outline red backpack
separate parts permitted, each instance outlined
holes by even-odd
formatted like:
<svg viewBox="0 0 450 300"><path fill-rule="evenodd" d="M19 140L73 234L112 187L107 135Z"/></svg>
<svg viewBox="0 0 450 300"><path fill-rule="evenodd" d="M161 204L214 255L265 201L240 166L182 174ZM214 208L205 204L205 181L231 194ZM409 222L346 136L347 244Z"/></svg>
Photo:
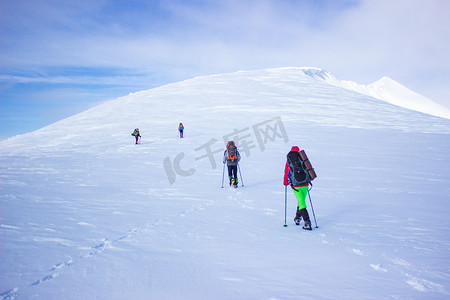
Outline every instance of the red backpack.
<svg viewBox="0 0 450 300"><path fill-rule="evenodd" d="M233 162L238 160L237 154L237 150L234 141L229 141L227 144L227 149L228 153L227 158L228 161L233 161Z"/></svg>

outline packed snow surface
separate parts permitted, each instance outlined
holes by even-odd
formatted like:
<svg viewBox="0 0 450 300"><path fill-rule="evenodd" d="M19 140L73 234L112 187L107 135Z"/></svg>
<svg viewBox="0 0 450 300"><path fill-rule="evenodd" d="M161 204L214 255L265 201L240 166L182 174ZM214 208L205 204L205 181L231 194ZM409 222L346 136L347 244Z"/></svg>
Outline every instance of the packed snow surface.
<svg viewBox="0 0 450 300"><path fill-rule="evenodd" d="M449 299L450 295L450 120L406 109L310 76L305 68L281 68L199 77L115 99L37 131L1 142L0 299L354 299ZM292 190L284 188L282 178L287 153L294 144L305 150L318 175L306 203L314 226L312 231L303 230L293 222L296 206ZM228 188L222 157L227 139L236 141L241 154L239 188ZM136 146L131 132L138 127L143 137ZM185 124L185 138L176 137L179 122Z"/></svg>

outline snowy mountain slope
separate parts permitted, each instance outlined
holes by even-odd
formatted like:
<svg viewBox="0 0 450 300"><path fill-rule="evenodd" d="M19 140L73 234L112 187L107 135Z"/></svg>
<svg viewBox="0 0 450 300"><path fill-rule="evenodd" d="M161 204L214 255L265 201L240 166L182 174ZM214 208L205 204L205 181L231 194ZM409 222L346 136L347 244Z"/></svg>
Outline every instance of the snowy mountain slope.
<svg viewBox="0 0 450 300"><path fill-rule="evenodd" d="M439 117L450 119L450 110L419 94L407 88L399 83L388 77L384 77L379 80L368 85L364 85L349 81L340 80L336 79L334 75L325 70L317 68L309 68L307 67L302 69L306 75L325 81L333 85L341 87L350 90L382 100L395 105Z"/></svg>
<svg viewBox="0 0 450 300"><path fill-rule="evenodd" d="M450 121L405 109L313 79L300 68L282 68L200 77L115 99L35 132L1 141L0 294L1 299L382 299L448 299L450 291L450 273L448 268L450 239L449 213ZM318 174L310 194L319 228L306 232L293 224L295 202L291 191L287 190L287 228L284 227L285 191L282 181L285 156L293 144L306 150ZM224 139L237 140L243 158L240 164L244 186L237 189L221 188ZM131 131L138 126L141 130L141 144L135 146ZM184 140L176 137L178 122L183 122L186 128ZM310 203L307 199L309 213L313 217Z"/></svg>

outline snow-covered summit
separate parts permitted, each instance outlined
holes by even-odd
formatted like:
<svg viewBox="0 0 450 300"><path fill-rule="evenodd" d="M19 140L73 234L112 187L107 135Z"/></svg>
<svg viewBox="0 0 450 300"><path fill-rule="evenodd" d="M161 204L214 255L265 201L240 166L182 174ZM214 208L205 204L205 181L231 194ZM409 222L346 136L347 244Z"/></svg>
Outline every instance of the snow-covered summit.
<svg viewBox="0 0 450 300"><path fill-rule="evenodd" d="M304 67L302 69L305 74L314 78L322 80L336 86L340 87L382 100L395 105L439 117L450 119L450 110L423 96L411 90L392 79L388 77L384 77L368 85L359 84L352 81L339 80L330 72L320 68Z"/></svg>

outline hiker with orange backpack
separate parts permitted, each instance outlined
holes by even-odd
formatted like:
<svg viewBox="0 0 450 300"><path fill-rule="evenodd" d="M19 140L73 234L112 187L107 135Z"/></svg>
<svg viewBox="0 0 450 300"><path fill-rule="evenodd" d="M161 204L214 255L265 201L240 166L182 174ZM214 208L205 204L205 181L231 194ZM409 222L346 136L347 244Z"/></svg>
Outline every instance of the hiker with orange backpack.
<svg viewBox="0 0 450 300"><path fill-rule="evenodd" d="M229 141L227 144L227 148L224 153L223 162L224 164L227 163L229 180L229 186L237 188L238 186L238 179L237 175L238 167L238 161L239 163L241 157L234 142L235 141Z"/></svg>

